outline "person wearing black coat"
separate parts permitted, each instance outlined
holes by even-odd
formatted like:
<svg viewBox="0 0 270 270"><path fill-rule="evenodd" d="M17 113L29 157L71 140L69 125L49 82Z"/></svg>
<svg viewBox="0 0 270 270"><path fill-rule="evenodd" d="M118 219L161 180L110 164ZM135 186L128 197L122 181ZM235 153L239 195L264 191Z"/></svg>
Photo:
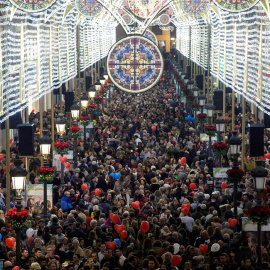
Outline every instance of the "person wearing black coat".
<svg viewBox="0 0 270 270"><path fill-rule="evenodd" d="M103 176L99 176L98 178L98 182L97 183L96 188L102 189L103 192L106 193L108 189L107 183L106 182Z"/></svg>

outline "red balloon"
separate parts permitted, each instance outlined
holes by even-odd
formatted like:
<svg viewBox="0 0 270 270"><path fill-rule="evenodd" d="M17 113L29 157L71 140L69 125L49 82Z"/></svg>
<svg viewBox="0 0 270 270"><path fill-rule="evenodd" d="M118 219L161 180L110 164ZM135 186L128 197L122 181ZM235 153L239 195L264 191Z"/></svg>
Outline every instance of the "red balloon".
<svg viewBox="0 0 270 270"><path fill-rule="evenodd" d="M21 269L17 266L15 266L11 269L14 270L19 270Z"/></svg>
<svg viewBox="0 0 270 270"><path fill-rule="evenodd" d="M75 194L76 201L77 199L78 201L79 194Z"/></svg>
<svg viewBox="0 0 270 270"><path fill-rule="evenodd" d="M125 239L127 237L128 233L127 231L122 231L121 236L122 239Z"/></svg>
<svg viewBox="0 0 270 270"><path fill-rule="evenodd" d="M143 221L141 224L140 228L143 233L147 232L149 229L149 223L147 221Z"/></svg>
<svg viewBox="0 0 270 270"><path fill-rule="evenodd" d="M182 157L180 161L182 165L185 165L186 163L186 157Z"/></svg>
<svg viewBox="0 0 270 270"><path fill-rule="evenodd" d="M120 225L116 224L114 227L115 231L119 234L120 234L124 231L125 227L124 225Z"/></svg>
<svg viewBox="0 0 270 270"><path fill-rule="evenodd" d="M62 164L66 162L67 158L68 157L64 157L60 156L59 159Z"/></svg>
<svg viewBox="0 0 270 270"><path fill-rule="evenodd" d="M115 243L117 242L112 241L114 242L106 242L107 249L108 248L109 248L113 251L115 248L117 244Z"/></svg>
<svg viewBox="0 0 270 270"><path fill-rule="evenodd" d="M187 208L182 208L181 211L184 215L187 215L189 213L189 209Z"/></svg>
<svg viewBox="0 0 270 270"><path fill-rule="evenodd" d="M166 94L165 97L165 98L169 98L170 96L170 94Z"/></svg>
<svg viewBox="0 0 270 270"><path fill-rule="evenodd" d="M6 166L3 167L4 172L6 172Z"/></svg>
<svg viewBox="0 0 270 270"><path fill-rule="evenodd" d="M199 249L201 253L202 254L206 253L208 249L208 245L204 244L200 244L199 247Z"/></svg>
<svg viewBox="0 0 270 270"><path fill-rule="evenodd" d="M30 236L28 239L28 241L31 245L31 243L33 240L34 239L33 236Z"/></svg>
<svg viewBox="0 0 270 270"><path fill-rule="evenodd" d="M174 266L178 266L181 262L182 261L182 257L179 255L173 255L172 258L172 263Z"/></svg>
<svg viewBox="0 0 270 270"><path fill-rule="evenodd" d="M101 190L97 188L95 190L95 195L98 196L101 194Z"/></svg>
<svg viewBox="0 0 270 270"><path fill-rule="evenodd" d="M87 188L87 184L83 184L82 186L81 184L81 188L84 192Z"/></svg>
<svg viewBox="0 0 270 270"><path fill-rule="evenodd" d="M68 162L65 163L65 168L68 168L66 169L70 168L71 164Z"/></svg>
<svg viewBox="0 0 270 270"><path fill-rule="evenodd" d="M167 101L165 99L162 101L166 104Z"/></svg>
<svg viewBox="0 0 270 270"><path fill-rule="evenodd" d="M132 202L131 204L134 209L139 209L140 204L139 201L134 201L136 202Z"/></svg>
<svg viewBox="0 0 270 270"><path fill-rule="evenodd" d="M180 207L184 208L188 208L186 209L190 210L190 204L182 204L183 205Z"/></svg>
<svg viewBox="0 0 270 270"><path fill-rule="evenodd" d="M229 117L227 116L225 116L225 120L228 121L229 119Z"/></svg>
<svg viewBox="0 0 270 270"><path fill-rule="evenodd" d="M240 129L240 126L239 125L235 125L235 129Z"/></svg>
<svg viewBox="0 0 270 270"><path fill-rule="evenodd" d="M0 155L0 161L1 161L6 157L4 155Z"/></svg>
<svg viewBox="0 0 270 270"><path fill-rule="evenodd" d="M196 187L195 183L191 183L189 186L191 190L194 190Z"/></svg>
<svg viewBox="0 0 270 270"><path fill-rule="evenodd" d="M7 238L6 241L6 245L8 248L12 248L14 246L15 242L15 238L13 237L9 238Z"/></svg>
<svg viewBox="0 0 270 270"><path fill-rule="evenodd" d="M222 182L221 185L222 189L225 189L227 186L226 182Z"/></svg>
<svg viewBox="0 0 270 270"><path fill-rule="evenodd" d="M10 144L14 141L13 140L11 137L9 140L9 144Z"/></svg>
<svg viewBox="0 0 270 270"><path fill-rule="evenodd" d="M151 131L155 131L156 130L156 126L154 124L151 129L153 130Z"/></svg>
<svg viewBox="0 0 270 270"><path fill-rule="evenodd" d="M115 224L118 222L119 216L116 214L111 213L110 216L111 221Z"/></svg>
<svg viewBox="0 0 270 270"><path fill-rule="evenodd" d="M139 153L137 152L135 154L137 158L139 155Z"/></svg>
<svg viewBox="0 0 270 270"><path fill-rule="evenodd" d="M169 131L167 134L170 138L171 134Z"/></svg>
<svg viewBox="0 0 270 270"><path fill-rule="evenodd" d="M228 221L231 227L232 227L236 226L238 222L237 219L235 219L229 218Z"/></svg>

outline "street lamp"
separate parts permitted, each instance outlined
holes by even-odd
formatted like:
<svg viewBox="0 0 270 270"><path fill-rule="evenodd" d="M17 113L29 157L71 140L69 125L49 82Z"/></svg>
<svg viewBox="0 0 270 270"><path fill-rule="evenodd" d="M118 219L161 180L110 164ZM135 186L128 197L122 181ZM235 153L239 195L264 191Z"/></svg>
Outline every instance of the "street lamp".
<svg viewBox="0 0 270 270"><path fill-rule="evenodd" d="M84 110L86 110L86 109L88 105L88 98L87 93L83 93L83 95L81 99L81 105Z"/></svg>
<svg viewBox="0 0 270 270"><path fill-rule="evenodd" d="M77 126L78 125L77 120L79 119L80 107L76 102L71 106L71 114L73 121L74 126ZM74 162L74 168L76 168L77 162L77 138L75 135L74 140L74 145L73 150L74 154L73 158Z"/></svg>
<svg viewBox="0 0 270 270"><path fill-rule="evenodd" d="M216 119L215 121L216 129L218 133L223 133L225 128L225 122L226 122L221 116L220 114Z"/></svg>
<svg viewBox="0 0 270 270"><path fill-rule="evenodd" d="M80 110L80 106L76 103L78 102L74 102L72 106L71 107L71 116L74 121L75 121L79 118Z"/></svg>
<svg viewBox="0 0 270 270"><path fill-rule="evenodd" d="M95 89L96 91L100 91L102 86L100 82L101 81L97 81L95 84Z"/></svg>
<svg viewBox="0 0 270 270"><path fill-rule="evenodd" d="M106 80L104 76L100 78L100 82L102 86L105 84Z"/></svg>
<svg viewBox="0 0 270 270"><path fill-rule="evenodd" d="M107 81L109 77L107 73L105 71L105 74L103 76L105 79Z"/></svg>
<svg viewBox="0 0 270 270"><path fill-rule="evenodd" d="M48 131L47 130L43 130L43 135L39 140L40 149L41 155L46 157L46 156L50 155L51 147L52 140L51 139L48 135Z"/></svg>
<svg viewBox="0 0 270 270"><path fill-rule="evenodd" d="M257 191L257 198L258 204L260 207L261 203L261 193L265 188L265 179L268 174L268 172L262 165L262 160L257 160L256 163L256 167L252 170L251 171L251 176L253 177L254 181L254 186ZM257 223L258 233L258 259L257 263L260 270L261 268L262 262L261 247L262 243L261 228L261 223L259 222Z"/></svg>
<svg viewBox="0 0 270 270"><path fill-rule="evenodd" d="M96 91L95 87L91 86L89 90L88 95L89 99L93 99L95 97Z"/></svg>
<svg viewBox="0 0 270 270"><path fill-rule="evenodd" d="M193 86L194 82L193 80L189 80L187 83L188 89L191 90L192 88L192 84Z"/></svg>
<svg viewBox="0 0 270 270"><path fill-rule="evenodd" d="M199 88L197 87L195 87L191 89L193 93L194 97L198 97L199 93Z"/></svg>
<svg viewBox="0 0 270 270"><path fill-rule="evenodd" d="M65 130L66 124L66 122L64 118L63 119L64 115L61 112L58 116L60 117L56 120L56 126L57 132L59 135L61 140L62 139L63 141L63 134L65 133L66 129Z"/></svg>
<svg viewBox="0 0 270 270"><path fill-rule="evenodd" d="M48 155L50 154L51 148L52 139L48 136L48 131L46 130L43 131L43 136L39 139L40 149L41 154L44 158L46 160ZM44 200L43 217L46 223L48 222L47 207L47 180L45 176L43 186L44 184ZM48 163L46 161L45 163L45 167L48 167Z"/></svg>
<svg viewBox="0 0 270 270"><path fill-rule="evenodd" d="M28 173L25 169L21 167L22 161L18 159L14 161L14 163L15 167L10 171L10 175L12 179L13 189L17 190L17 195L16 199L17 203L16 208L17 208L17 212L21 212L22 208L21 201L22 201L21 192L24 189L26 177ZM16 265L20 265L21 249L21 230L22 229L18 228L15 230L16 236Z"/></svg>
<svg viewBox="0 0 270 270"><path fill-rule="evenodd" d="M201 108L201 113L203 113L203 108L205 105L206 100L206 96L202 93L200 93L200 95L198 97L199 104Z"/></svg>
<svg viewBox="0 0 270 270"><path fill-rule="evenodd" d="M63 114L59 114L59 116L60 118L56 120L56 126L57 132L59 135L59 139L62 144L64 140L63 141L63 136L66 130L66 122L64 118L63 117L64 115ZM61 163L61 184L64 185L64 165L65 164ZM63 154L60 155L63 156Z"/></svg>
<svg viewBox="0 0 270 270"><path fill-rule="evenodd" d="M206 111L207 109L207 114L209 118L213 117L213 114L215 107L212 101L210 99L209 101L205 106Z"/></svg>
<svg viewBox="0 0 270 270"><path fill-rule="evenodd" d="M240 151L241 144L241 140L237 135L237 131L232 131L233 134L229 141L230 149L230 154L233 155L234 159L233 160L233 169L240 169L238 168L237 159L237 155ZM234 216L236 219L237 215L237 183L238 182L234 181L234 198L233 196L234 204Z"/></svg>

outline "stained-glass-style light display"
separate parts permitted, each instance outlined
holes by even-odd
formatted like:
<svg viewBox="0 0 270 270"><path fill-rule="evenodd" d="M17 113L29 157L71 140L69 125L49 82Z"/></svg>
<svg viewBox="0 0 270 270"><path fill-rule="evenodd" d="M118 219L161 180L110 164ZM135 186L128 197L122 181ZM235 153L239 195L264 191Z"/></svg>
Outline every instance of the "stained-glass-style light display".
<svg viewBox="0 0 270 270"><path fill-rule="evenodd" d="M209 9L210 5L210 0L181 0L181 5L184 12L189 15L194 16L198 16L205 12Z"/></svg>
<svg viewBox="0 0 270 270"><path fill-rule="evenodd" d="M149 39L157 45L158 45L158 41L156 36L153 32L148 29L147 29L144 34L144 38L145 37Z"/></svg>
<svg viewBox="0 0 270 270"><path fill-rule="evenodd" d="M15 6L19 9L23 10L27 12L39 12L45 10L51 6L57 1L55 0L17 0L8 0L12 3L11 4Z"/></svg>
<svg viewBox="0 0 270 270"><path fill-rule="evenodd" d="M166 1L154 0L128 0L129 8L134 14L140 17L145 18L149 17L149 15L156 11L158 9L160 9L162 3Z"/></svg>
<svg viewBox="0 0 270 270"><path fill-rule="evenodd" d="M159 21L161 25L166 25L170 23L170 18L168 14L163 14L159 17Z"/></svg>
<svg viewBox="0 0 270 270"><path fill-rule="evenodd" d="M251 8L258 3L258 0L239 0L235 1L227 0L215 0L214 2L222 9L227 11L234 12L241 12L247 10Z"/></svg>
<svg viewBox="0 0 270 270"><path fill-rule="evenodd" d="M163 60L161 52L155 44L147 38L140 36L133 36L131 37L127 37L119 41L113 46L109 52L107 60L107 68L108 74L113 83L121 90L131 93L139 93L151 89L159 80L162 75L163 69Z"/></svg>
<svg viewBox="0 0 270 270"><path fill-rule="evenodd" d="M130 15L126 14L125 13L122 17L126 24L129 25L133 23L133 21Z"/></svg>
<svg viewBox="0 0 270 270"><path fill-rule="evenodd" d="M95 17L100 14L103 9L103 7L98 1L94 0L76 0L76 7L79 12L83 15L87 17Z"/></svg>

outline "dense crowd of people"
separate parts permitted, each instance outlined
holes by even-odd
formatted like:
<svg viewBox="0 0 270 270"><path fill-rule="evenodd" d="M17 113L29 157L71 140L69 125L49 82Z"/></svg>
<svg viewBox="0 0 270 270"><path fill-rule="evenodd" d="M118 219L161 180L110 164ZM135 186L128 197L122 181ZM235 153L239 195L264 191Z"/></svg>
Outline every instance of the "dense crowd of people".
<svg viewBox="0 0 270 270"><path fill-rule="evenodd" d="M245 175L238 186L237 197L237 224L233 226L228 220L234 219L232 186L228 184L225 189L220 187L221 179L213 179L213 168L217 166L218 158L212 153L209 157L208 142L201 142L198 123L185 121L186 109L179 103L180 98L173 87L170 72L164 72L165 80L146 93L135 95L128 95L115 90L107 109L99 115L93 132L85 145L83 137L78 142L78 168L66 169L64 175L64 184L61 186L61 174L57 172L53 180L53 202L49 209L49 221L42 215L42 211L30 203L24 207L29 211L30 228L22 230L20 269L43 270L105 270L134 269L151 270L202 269L233 270L255 269L257 260L256 233L243 231L241 218L247 216L247 211L252 205L256 205L256 196L250 171L254 166L254 161L247 156L245 163ZM5 239L15 234L4 223L5 219L2 214L0 258L4 259L4 269L14 269L16 256L15 247L8 248L5 243ZM261 269L269 269L269 235L265 232L263 236L262 257L263 263ZM40 165L38 159L33 159L30 165L30 183L38 184L37 170ZM4 169L1 173L1 199L4 206L6 185ZM263 195L265 205L269 204L270 192L270 173L267 182L267 189ZM230 167L233 163L228 153L222 157L222 167ZM16 144L11 144L11 161L17 158L18 153ZM44 115L44 128L50 129L50 112ZM35 122L37 135L40 127L33 112L29 120ZM73 150L74 140L66 136L66 140ZM12 206L16 205L15 192L12 192ZM226 140L232 135L228 127L226 134ZM36 153L39 154L38 139L35 144ZM196 187L191 189L190 183L194 183ZM56 118L59 111L56 107L55 112ZM267 148L268 137L264 141ZM183 211L183 204L188 211ZM50 158L49 163L54 166ZM237 165L241 165L240 158Z"/></svg>

